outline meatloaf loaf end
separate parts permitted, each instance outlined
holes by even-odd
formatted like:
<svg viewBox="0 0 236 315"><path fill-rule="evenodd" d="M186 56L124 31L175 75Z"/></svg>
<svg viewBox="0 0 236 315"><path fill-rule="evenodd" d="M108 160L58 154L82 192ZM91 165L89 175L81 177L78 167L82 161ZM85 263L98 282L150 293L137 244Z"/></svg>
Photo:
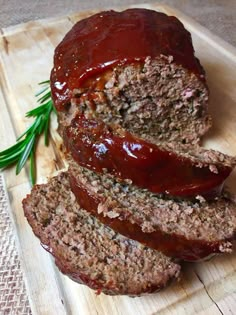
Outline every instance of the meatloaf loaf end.
<svg viewBox="0 0 236 315"><path fill-rule="evenodd" d="M195 201L185 200L172 200L136 187L129 180L122 181L109 174L99 174L77 165L74 161L71 161L69 171L71 188L78 199L81 206L113 229L126 236L141 242L145 245L163 252L164 254L186 260L193 261L206 257L212 253L231 252L232 245L231 241L235 239L236 235L236 204L224 195L209 202L199 195Z"/></svg>
<svg viewBox="0 0 236 315"><path fill-rule="evenodd" d="M195 56L190 34L177 18L155 11L144 9L131 9L121 12L110 11L102 12L77 22L57 47L54 56L54 66L51 73L51 85L53 101L59 113L60 129L69 124L75 112L84 113L86 117L98 117L108 124L113 123L118 124L138 136L152 136L161 141L168 141L196 143L199 139L211 126L211 120L207 112L208 96L204 70Z"/></svg>
<svg viewBox="0 0 236 315"><path fill-rule="evenodd" d="M115 232L101 223L78 205L73 194L70 189L68 177L67 173L63 172L56 177L51 178L47 184L33 186L32 193L23 200L23 206L25 215L35 234L40 240L45 248L55 257L55 261L59 269L74 280L100 292L111 295L125 294L134 296L157 291L164 287L171 281L179 277L180 270L180 266L171 259L167 257L163 254L146 247Z"/></svg>

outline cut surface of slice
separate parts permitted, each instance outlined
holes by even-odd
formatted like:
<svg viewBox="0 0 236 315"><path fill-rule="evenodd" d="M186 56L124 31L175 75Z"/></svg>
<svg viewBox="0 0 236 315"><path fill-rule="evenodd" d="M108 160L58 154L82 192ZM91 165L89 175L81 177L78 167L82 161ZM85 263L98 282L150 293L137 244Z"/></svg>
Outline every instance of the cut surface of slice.
<svg viewBox="0 0 236 315"><path fill-rule="evenodd" d="M180 266L171 259L167 257L163 254L146 247L115 232L101 223L78 205L73 194L70 189L68 177L67 173L63 172L56 177L51 178L47 184L37 185L33 188L31 194L26 197L23 201L23 206L25 214L36 236L38 236L45 249L46 249L55 257L55 261L59 269L74 280L100 292L111 295L124 294L134 296L157 291L164 287L171 281L179 277L180 270Z"/></svg>
<svg viewBox="0 0 236 315"><path fill-rule="evenodd" d="M193 261L206 257L212 253L231 252L232 245L231 241L235 239L236 233L236 205L232 200L224 196L220 197L208 202L199 195L195 201L185 200L172 200L150 192L146 190L135 187L130 180L124 181L119 180L110 174L99 174L85 168L79 166L73 161L71 161L69 171L71 188L74 193L80 202L81 206L95 216L115 230L126 236L139 241L150 247L161 251L167 255L187 260Z"/></svg>

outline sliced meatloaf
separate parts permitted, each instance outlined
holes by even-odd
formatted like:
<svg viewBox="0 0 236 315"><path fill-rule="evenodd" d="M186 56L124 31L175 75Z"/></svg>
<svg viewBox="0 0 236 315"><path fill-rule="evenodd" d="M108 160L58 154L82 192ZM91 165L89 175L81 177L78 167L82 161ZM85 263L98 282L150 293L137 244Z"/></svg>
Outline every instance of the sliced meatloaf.
<svg viewBox="0 0 236 315"><path fill-rule="evenodd" d="M139 241L148 246L163 252L167 255L193 261L207 256L212 253L231 252L232 242L236 236L236 204L228 197L222 196L210 202L199 196L195 201L185 200L171 200L152 193L143 189L137 188L128 180L122 181L109 174L99 174L85 168L78 166L75 162L71 161L69 171L71 188L79 201L81 206L113 229L126 236Z"/></svg>
<svg viewBox="0 0 236 315"><path fill-rule="evenodd" d="M211 120L207 112L208 94L204 70L195 56L190 34L177 18L155 11L144 9L131 9L121 12L110 11L102 12L82 20L75 24L55 50L54 61L54 66L51 73L51 86L53 100L59 114L60 127L70 124L71 119L78 111L88 117L98 117L108 124L112 123L119 124L130 132L142 137L151 136L162 141L168 141L197 143L199 139L211 126Z"/></svg>
<svg viewBox="0 0 236 315"><path fill-rule="evenodd" d="M104 169L122 179L130 179L132 183L142 188L146 188L155 193L165 193L172 196L187 197L193 197L199 195L207 196L208 199L220 193L224 182L231 172L236 163L236 159L223 154L219 152L185 144L177 144L159 143L149 136L149 141L136 137L119 126L115 126L107 125L103 122L96 119L88 119L83 115L77 115L72 121L70 126L66 127L63 134L65 145L72 156L80 165L101 173Z"/></svg>
<svg viewBox="0 0 236 315"><path fill-rule="evenodd" d="M74 280L100 292L112 295L117 294L140 295L144 293L150 293L159 290L165 286L172 280L178 278L180 271L180 266L171 259L159 252L146 247L115 232L102 224L94 217L80 207L70 189L67 173L62 172L56 177L51 178L47 184L33 186L32 193L23 200L23 206L25 215L35 234L40 240L45 248L55 257L55 261L59 269Z"/></svg>

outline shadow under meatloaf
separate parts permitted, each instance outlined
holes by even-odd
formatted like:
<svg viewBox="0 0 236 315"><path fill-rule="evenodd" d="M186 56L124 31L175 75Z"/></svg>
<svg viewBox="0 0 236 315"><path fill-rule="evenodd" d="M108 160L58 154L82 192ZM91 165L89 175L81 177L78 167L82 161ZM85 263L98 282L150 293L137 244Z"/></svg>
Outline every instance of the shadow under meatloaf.
<svg viewBox="0 0 236 315"><path fill-rule="evenodd" d="M136 135L144 138L152 137L159 141L190 143L198 143L200 138L208 131L211 126L211 120L207 112L208 96L208 91L205 83L200 80L195 74L184 68L180 65L176 65L170 57L163 56L153 59L147 57L143 65L139 64L123 66L123 67L118 66L103 73L98 79L92 78L86 83L86 87L79 88L73 90L73 96L70 101L65 107L65 111L59 111L59 120L60 128L69 125L76 113L84 114L88 118L98 118L108 124L117 124Z"/></svg>
<svg viewBox="0 0 236 315"><path fill-rule="evenodd" d="M228 197L224 195L208 202L203 197L199 196L194 201L186 200L171 200L160 195L154 194L146 190L135 187L130 180L122 181L109 174L99 174L77 165L74 161L71 160L69 170L71 188L78 200L81 206L113 229L126 236L141 242L147 246L158 250L169 256L176 257L184 260L193 261L201 259L213 253L231 252L232 248L232 242L236 236L236 204Z"/></svg>
<svg viewBox="0 0 236 315"><path fill-rule="evenodd" d="M111 295L121 295L125 294L134 296L157 291L166 286L170 281L179 278L180 266L171 259L167 257L163 254L144 246L117 233L101 223L94 217L80 207L70 189L68 177L68 173L62 172L58 176L51 178L47 184L33 186L32 193L23 200L23 206L25 215L35 234L40 240L44 248L48 250L55 258L56 264L60 270L74 280L100 292Z"/></svg>

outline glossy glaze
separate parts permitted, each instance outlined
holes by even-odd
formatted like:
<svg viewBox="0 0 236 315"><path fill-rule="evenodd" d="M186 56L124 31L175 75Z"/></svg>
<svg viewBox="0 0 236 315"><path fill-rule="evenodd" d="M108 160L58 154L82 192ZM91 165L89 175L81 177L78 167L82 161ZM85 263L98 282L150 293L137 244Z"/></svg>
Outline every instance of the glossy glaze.
<svg viewBox="0 0 236 315"><path fill-rule="evenodd" d="M209 242L191 239L187 239L183 236L172 233L172 234L165 233L160 230L150 233L144 233L139 225L135 224L131 224L128 220L120 217L112 219L108 217L104 217L102 214L98 214L97 210L99 203L103 201L99 197L89 193L84 187L77 183L76 178L70 173L70 181L71 189L75 195L81 207L85 209L102 222L118 232L129 238L136 240L145 245L162 252L168 256L190 261L196 261L205 258L214 253L220 252L219 247L221 242Z"/></svg>
<svg viewBox="0 0 236 315"><path fill-rule="evenodd" d="M218 166L218 173L211 172L208 165L199 168L197 161L193 163L190 159L181 156L138 138L123 129L115 130L101 122L93 119L87 119L82 115L77 115L70 125L65 131L64 136L65 143L68 150L79 164L97 172L102 172L105 167L110 173L122 179L130 179L136 185L142 188L146 188L155 193L165 193L172 196L191 197L198 195L216 195L221 192L222 184L229 175L232 170L230 167Z"/></svg>
<svg viewBox="0 0 236 315"><path fill-rule="evenodd" d="M152 10L142 9L129 9L122 12L108 11L102 12L80 21L72 28L55 50L54 61L54 67L51 73L51 84L53 100L57 110L63 110L66 103L70 101L73 89L82 87L89 78L98 76L108 69L118 65L123 65L129 63L143 63L147 56L154 58L161 55L172 56L175 63L182 65L183 67L196 74L200 79L204 81L204 71L196 57L195 59L190 33L186 30L178 19Z"/></svg>

